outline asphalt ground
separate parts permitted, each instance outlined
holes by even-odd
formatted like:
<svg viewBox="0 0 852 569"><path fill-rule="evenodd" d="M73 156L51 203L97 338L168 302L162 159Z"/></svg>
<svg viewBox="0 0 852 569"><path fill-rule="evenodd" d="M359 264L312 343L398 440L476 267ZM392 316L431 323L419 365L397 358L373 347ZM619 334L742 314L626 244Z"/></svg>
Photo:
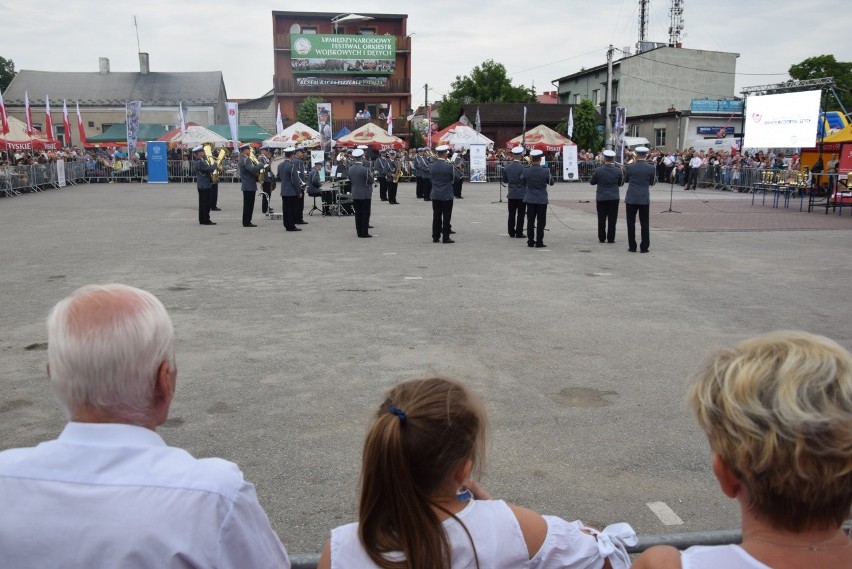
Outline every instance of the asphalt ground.
<svg viewBox="0 0 852 569"><path fill-rule="evenodd" d="M360 453L365 427L387 388L402 380L438 374L460 378L485 399L491 422L485 485L493 495L537 510L598 526L626 520L641 534L738 528L738 508L718 490L710 470L710 452L683 403L693 373L711 350L772 329L795 328L825 334L852 349L848 284L852 279L852 216L829 215L751 204L751 195L673 189L673 213L667 213L671 188L657 185L652 192L650 254L629 254L622 220L613 246L597 242L593 187L586 184L558 184L553 190L544 250L506 236L506 203L497 184L466 184L453 213L456 244L431 243L431 204L415 200L413 184L401 184L398 207L373 200L374 239L356 239L353 217L311 217L301 233L285 233L281 223L255 213L256 229L242 228L239 186L222 184L216 226L198 226L194 185L98 184L0 199L2 318L0 322L0 448L27 446L55 437L64 425L45 376L45 318L52 304L85 283L122 282L150 290L164 302L174 320L178 341L178 390L168 423L158 430L167 442L201 457L220 456L238 463L255 486L273 525L292 554L318 552L330 529L355 518ZM680 520L652 511L648 503L664 502Z"/></svg>

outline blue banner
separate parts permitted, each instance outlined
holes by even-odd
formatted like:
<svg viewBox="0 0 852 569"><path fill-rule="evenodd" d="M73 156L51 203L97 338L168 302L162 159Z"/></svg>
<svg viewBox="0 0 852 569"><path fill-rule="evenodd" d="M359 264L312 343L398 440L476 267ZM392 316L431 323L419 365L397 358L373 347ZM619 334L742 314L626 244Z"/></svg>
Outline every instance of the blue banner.
<svg viewBox="0 0 852 569"><path fill-rule="evenodd" d="M698 135L711 135L709 136L718 135L723 130L725 134L735 134L735 127L731 126L724 127L704 126L699 126L696 130Z"/></svg>
<svg viewBox="0 0 852 569"><path fill-rule="evenodd" d="M692 99L690 110L693 113L743 113L743 101L731 99Z"/></svg>
<svg viewBox="0 0 852 569"><path fill-rule="evenodd" d="M147 173L148 171L148 183L168 183L167 142L149 142L146 143L146 153L148 164Z"/></svg>

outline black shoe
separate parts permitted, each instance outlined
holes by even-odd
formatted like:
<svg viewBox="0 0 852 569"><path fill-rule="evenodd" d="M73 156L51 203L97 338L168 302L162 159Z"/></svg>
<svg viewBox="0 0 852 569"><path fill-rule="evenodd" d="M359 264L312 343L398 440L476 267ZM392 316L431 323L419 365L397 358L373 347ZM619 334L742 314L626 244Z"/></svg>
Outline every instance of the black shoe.
<svg viewBox="0 0 852 569"><path fill-rule="evenodd" d="M439 242L439 238L433 238L432 241L433 243L437 243Z"/></svg>
<svg viewBox="0 0 852 569"><path fill-rule="evenodd" d="M516 236L514 232L510 233L509 232L509 237L511 238L515 238Z"/></svg>
<svg viewBox="0 0 852 569"><path fill-rule="evenodd" d="M443 243L447 244L448 243L455 243L455 241L449 238L444 238L443 241Z"/></svg>
<svg viewBox="0 0 852 569"><path fill-rule="evenodd" d="M380 198L380 201L388 201L388 199L386 198Z"/></svg>
<svg viewBox="0 0 852 569"><path fill-rule="evenodd" d="M389 204L392 205L397 205L400 203L396 201L389 201Z"/></svg>
<svg viewBox="0 0 852 569"><path fill-rule="evenodd" d="M305 225L309 223L301 219L301 221L294 222L298 225Z"/></svg>
<svg viewBox="0 0 852 569"><path fill-rule="evenodd" d="M522 233L514 235L517 238L525 238L526 236Z"/></svg>
<svg viewBox="0 0 852 569"><path fill-rule="evenodd" d="M636 253L636 249L634 248L628 248L628 252Z"/></svg>
<svg viewBox="0 0 852 569"><path fill-rule="evenodd" d="M450 234L454 234L457 233L453 230L450 230L449 233Z"/></svg>
<svg viewBox="0 0 852 569"><path fill-rule="evenodd" d="M608 240L607 243L609 244L613 244L616 242L613 240Z"/></svg>
<svg viewBox="0 0 852 569"><path fill-rule="evenodd" d="M292 227L294 228L285 228L287 232L288 231L302 231L302 229L297 227Z"/></svg>
<svg viewBox="0 0 852 569"><path fill-rule="evenodd" d="M545 248L548 246L543 243L536 243L535 246L537 248Z"/></svg>
<svg viewBox="0 0 852 569"><path fill-rule="evenodd" d="M367 234L358 236L360 238L372 238L373 236L369 234Z"/></svg>
<svg viewBox="0 0 852 569"><path fill-rule="evenodd" d="M209 221L208 221L200 223L203 225L217 225L217 223L215 222Z"/></svg>
<svg viewBox="0 0 852 569"><path fill-rule="evenodd" d="M598 241L602 244L604 244L606 241L602 239L601 239Z"/></svg>
<svg viewBox="0 0 852 569"><path fill-rule="evenodd" d="M534 242L532 242L528 241L527 245L531 248L535 246Z"/></svg>
<svg viewBox="0 0 852 569"><path fill-rule="evenodd" d="M649 249L643 249L645 250L640 250L640 253L648 253L649 251Z"/></svg>
<svg viewBox="0 0 852 569"><path fill-rule="evenodd" d="M375 227L371 225L368 225L368 229L371 229Z"/></svg>
<svg viewBox="0 0 852 569"><path fill-rule="evenodd" d="M456 199L465 199L461 196L456 196Z"/></svg>
<svg viewBox="0 0 852 569"><path fill-rule="evenodd" d="M251 222L247 224L243 224L243 227L257 227L257 225Z"/></svg>
<svg viewBox="0 0 852 569"><path fill-rule="evenodd" d="M211 207L211 211L222 211L221 209L217 207L213 207L212 209Z"/></svg>

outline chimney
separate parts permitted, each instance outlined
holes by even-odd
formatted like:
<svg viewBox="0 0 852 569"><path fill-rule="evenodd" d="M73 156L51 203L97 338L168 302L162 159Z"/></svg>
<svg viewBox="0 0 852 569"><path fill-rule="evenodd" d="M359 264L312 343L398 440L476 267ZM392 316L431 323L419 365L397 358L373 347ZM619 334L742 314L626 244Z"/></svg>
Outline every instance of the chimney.
<svg viewBox="0 0 852 569"><path fill-rule="evenodd" d="M139 55L140 73L146 75L150 72L149 59L149 54L144 52L140 52Z"/></svg>
<svg viewBox="0 0 852 569"><path fill-rule="evenodd" d="M110 63L108 58L104 57L99 57L99 74L104 75L109 74L110 70Z"/></svg>

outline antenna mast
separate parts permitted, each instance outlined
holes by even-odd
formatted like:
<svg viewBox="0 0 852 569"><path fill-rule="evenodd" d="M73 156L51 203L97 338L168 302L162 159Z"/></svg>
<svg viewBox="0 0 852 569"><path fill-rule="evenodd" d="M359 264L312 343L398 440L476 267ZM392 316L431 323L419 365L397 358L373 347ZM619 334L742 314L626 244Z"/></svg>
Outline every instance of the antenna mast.
<svg viewBox="0 0 852 569"><path fill-rule="evenodd" d="M133 17L133 21L136 32L137 42L137 49L138 53L141 53L141 48L139 38L139 34L138 27L137 18L134 14Z"/></svg>
<svg viewBox="0 0 852 569"><path fill-rule="evenodd" d="M684 27L683 10L684 0L672 0L671 5L670 12L669 45L673 47L680 47L682 40L682 35Z"/></svg>
<svg viewBox="0 0 852 569"><path fill-rule="evenodd" d="M648 11L649 5L649 0L640 0L639 5L639 43L640 45L647 41L647 36L649 20L649 15Z"/></svg>

